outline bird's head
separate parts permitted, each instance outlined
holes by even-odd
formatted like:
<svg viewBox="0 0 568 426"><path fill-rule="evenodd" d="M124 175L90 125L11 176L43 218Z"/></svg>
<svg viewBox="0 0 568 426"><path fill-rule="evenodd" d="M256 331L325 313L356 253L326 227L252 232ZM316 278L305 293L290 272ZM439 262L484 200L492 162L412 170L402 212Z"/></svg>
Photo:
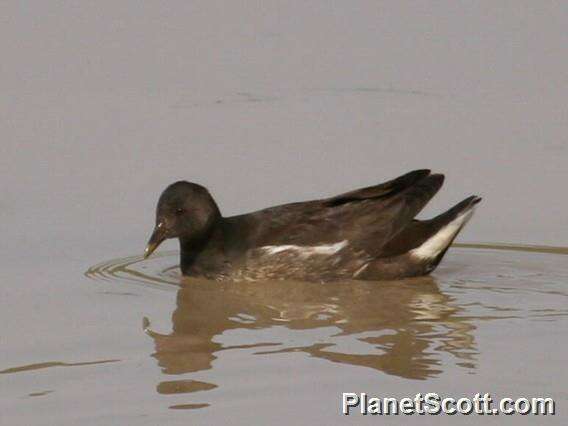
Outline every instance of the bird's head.
<svg viewBox="0 0 568 426"><path fill-rule="evenodd" d="M200 185L184 181L180 181L172 184L165 189L159 198L156 210L156 218L155 227L149 240L144 253L144 258L149 257L164 240L172 238L183 238L190 242L199 240L206 236L220 217L220 212L215 202L206 188Z"/></svg>

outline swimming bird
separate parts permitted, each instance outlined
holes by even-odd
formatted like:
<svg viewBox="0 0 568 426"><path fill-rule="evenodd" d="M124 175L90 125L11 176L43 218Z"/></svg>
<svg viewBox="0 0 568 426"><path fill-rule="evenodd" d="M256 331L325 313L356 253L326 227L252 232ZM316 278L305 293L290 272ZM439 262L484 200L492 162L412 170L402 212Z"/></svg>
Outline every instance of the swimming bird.
<svg viewBox="0 0 568 426"><path fill-rule="evenodd" d="M384 183L317 200L285 204L242 215L223 217L218 206L207 189L199 184L183 181L174 182L164 190L158 200L155 226L144 253L146 259L165 239L178 238L180 245L180 268L183 275L219 280L267 280L282 279L324 282L338 280L389 280L429 274L437 267L454 239L471 217L480 197L470 196L440 215L428 220L416 220L416 216L439 190L444 181L444 175L425 170L416 170Z"/></svg>

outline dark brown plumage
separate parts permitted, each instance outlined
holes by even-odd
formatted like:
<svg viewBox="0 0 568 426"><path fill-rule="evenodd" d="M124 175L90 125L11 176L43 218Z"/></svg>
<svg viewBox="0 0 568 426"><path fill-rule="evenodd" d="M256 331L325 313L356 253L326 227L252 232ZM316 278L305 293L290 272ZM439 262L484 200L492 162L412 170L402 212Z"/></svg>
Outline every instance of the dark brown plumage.
<svg viewBox="0 0 568 426"><path fill-rule="evenodd" d="M180 267L184 275L199 276L214 279L250 280L273 279L291 279L323 281L346 279L380 280L423 275L429 273L438 265L450 244L471 216L475 205L480 201L480 197L469 197L446 212L430 220L420 222L414 218L443 185L444 175L430 174L430 170L417 170L385 183L349 192L330 198L282 205L239 216L223 217L208 190L197 184L182 181L170 185L160 196L156 213L156 226L144 255L149 256L161 242L168 238L179 238L181 252Z"/></svg>

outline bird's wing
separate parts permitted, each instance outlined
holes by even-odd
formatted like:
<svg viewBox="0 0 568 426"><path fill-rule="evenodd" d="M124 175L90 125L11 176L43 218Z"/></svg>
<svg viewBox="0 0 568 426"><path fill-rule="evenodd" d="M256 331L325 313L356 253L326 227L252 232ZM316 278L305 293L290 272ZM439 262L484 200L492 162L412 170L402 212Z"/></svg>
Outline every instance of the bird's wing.
<svg viewBox="0 0 568 426"><path fill-rule="evenodd" d="M422 169L410 172L394 179L380 184L351 191L335 196L325 200L325 205L335 206L355 201L360 201L370 199L375 199L388 196L400 192L416 183L430 174L430 170Z"/></svg>
<svg viewBox="0 0 568 426"><path fill-rule="evenodd" d="M333 197L320 200L290 204L274 207L239 217L239 225L243 231L239 236L247 238L249 248L268 245L285 245L289 244L307 246L335 243L346 240L354 249L363 250L371 256L379 256L384 246L406 227L441 187L444 177L438 174L430 175L428 170L418 170L382 184L353 191Z"/></svg>

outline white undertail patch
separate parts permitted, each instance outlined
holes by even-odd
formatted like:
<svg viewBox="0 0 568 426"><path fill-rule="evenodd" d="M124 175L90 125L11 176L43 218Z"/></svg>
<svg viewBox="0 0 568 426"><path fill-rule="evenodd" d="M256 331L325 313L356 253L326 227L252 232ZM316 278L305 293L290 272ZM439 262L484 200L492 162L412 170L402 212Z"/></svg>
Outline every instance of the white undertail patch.
<svg viewBox="0 0 568 426"><path fill-rule="evenodd" d="M458 216L451 222L442 228L435 234L418 247L410 251L409 254L422 260L429 260L433 259L444 250L459 231L469 220L472 216L474 212L474 208L472 207Z"/></svg>
<svg viewBox="0 0 568 426"><path fill-rule="evenodd" d="M307 257L315 255L333 255L348 245L347 239L333 244L314 246L283 245L274 245L261 247L267 254L272 255L287 251L292 251L303 257Z"/></svg>

